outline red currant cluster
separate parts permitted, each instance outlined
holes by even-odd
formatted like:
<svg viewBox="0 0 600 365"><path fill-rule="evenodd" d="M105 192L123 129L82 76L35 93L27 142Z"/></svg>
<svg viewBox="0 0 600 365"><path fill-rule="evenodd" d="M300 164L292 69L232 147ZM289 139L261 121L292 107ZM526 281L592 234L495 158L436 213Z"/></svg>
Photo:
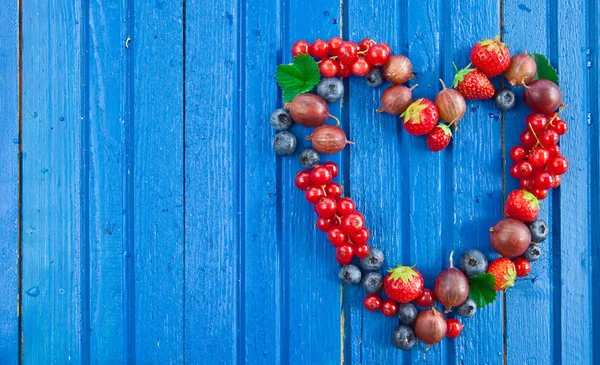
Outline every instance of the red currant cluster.
<svg viewBox="0 0 600 365"><path fill-rule="evenodd" d="M548 194L548 190L560 186L563 174L568 170L568 161L561 153L558 145L559 137L565 134L568 129L567 123L559 117L559 112L551 115L535 114L527 115L526 121L527 128L520 134L520 140L522 144L511 149L510 158L514 163L511 167L510 172L511 176L520 180L520 188L530 192L539 199L545 199Z"/></svg>
<svg viewBox="0 0 600 365"><path fill-rule="evenodd" d="M304 40L300 40L294 43L292 47L292 55L295 57L300 54L308 54L315 58L320 59L319 66L320 73L325 77L329 78L337 76L341 78L349 77L351 75L360 76L364 76L370 71L373 66L381 66L386 63L391 54L391 47L385 43L377 43L373 40L368 38L363 39L359 44L354 42L346 41L339 37L333 37L328 41L318 39L314 41L312 45Z"/></svg>
<svg viewBox="0 0 600 365"><path fill-rule="evenodd" d="M302 170L297 173L295 179L295 184L297 188L305 192L305 197L307 201L314 205L314 210L317 215L316 226L319 230L327 233L327 238L336 249L336 260L343 265L350 264L354 256L361 258L367 257L371 251L367 243L371 232L365 228L365 218L356 208L355 202L347 197L342 197L342 186L331 180L338 175L338 165L332 162L326 162L310 170Z"/></svg>

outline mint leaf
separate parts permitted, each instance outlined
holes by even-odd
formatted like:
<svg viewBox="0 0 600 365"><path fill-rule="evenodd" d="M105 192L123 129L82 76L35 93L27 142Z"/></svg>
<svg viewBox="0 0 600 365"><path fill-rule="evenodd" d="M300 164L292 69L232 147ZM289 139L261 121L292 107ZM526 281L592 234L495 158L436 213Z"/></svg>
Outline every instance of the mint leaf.
<svg viewBox="0 0 600 365"><path fill-rule="evenodd" d="M476 304L478 308L482 308L491 303L496 299L497 294L494 288L496 281L494 276L488 273L485 273L469 278L469 298L473 300Z"/></svg>
<svg viewBox="0 0 600 365"><path fill-rule="evenodd" d="M291 102L293 98L299 94L311 91L320 81L320 75L317 63L314 60L311 56L305 54L296 56L292 65L279 65L277 69L276 76L277 82L283 91L283 102Z"/></svg>
<svg viewBox="0 0 600 365"><path fill-rule="evenodd" d="M540 79L544 79L549 80L553 82L558 85L559 78L556 69L551 65L549 60L543 55L538 53L531 53L530 56L535 60L537 68L537 73L534 78L534 80Z"/></svg>

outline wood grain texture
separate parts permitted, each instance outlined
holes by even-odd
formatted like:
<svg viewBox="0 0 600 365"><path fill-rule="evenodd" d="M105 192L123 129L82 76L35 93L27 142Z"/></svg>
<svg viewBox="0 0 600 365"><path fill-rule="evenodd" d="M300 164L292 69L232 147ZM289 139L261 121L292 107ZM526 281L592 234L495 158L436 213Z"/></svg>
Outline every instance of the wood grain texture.
<svg viewBox="0 0 600 365"><path fill-rule="evenodd" d="M19 62L18 57L19 45L18 25L19 13L16 1L8 1L0 9L0 16L3 20L0 24L0 100L2 100L3 110L0 116L0 179L0 228L0 272L0 336L3 340L0 344L0 359L7 364L16 364L18 360L19 336L18 313L18 225L19 157L19 138L18 93Z"/></svg>

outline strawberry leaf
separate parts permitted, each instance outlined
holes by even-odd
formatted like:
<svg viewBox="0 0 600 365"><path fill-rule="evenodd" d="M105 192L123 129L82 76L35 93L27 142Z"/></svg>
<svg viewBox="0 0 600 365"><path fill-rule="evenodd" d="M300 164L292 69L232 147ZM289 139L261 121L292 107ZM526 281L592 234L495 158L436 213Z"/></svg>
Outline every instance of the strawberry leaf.
<svg viewBox="0 0 600 365"><path fill-rule="evenodd" d="M541 79L545 79L553 82L558 85L559 80L557 72L555 68L551 65L549 60L543 55L538 53L531 53L530 56L535 60L537 68L537 73L533 79L534 80Z"/></svg>
<svg viewBox="0 0 600 365"><path fill-rule="evenodd" d="M494 276L488 273L485 273L469 278L469 292L468 297L473 300L476 304L478 308L482 308L491 303L496 299L497 295L496 291L493 289L496 283L496 280Z"/></svg>
<svg viewBox="0 0 600 365"><path fill-rule="evenodd" d="M400 280L404 283L409 283L414 278L419 277L419 275L412 267L399 265L395 268L391 268L387 271L390 273L390 280L395 281Z"/></svg>
<svg viewBox="0 0 600 365"><path fill-rule="evenodd" d="M276 76L277 82L282 89L284 102L291 102L296 95L311 91L320 81L320 75L317 63L309 55L303 54L295 57L293 64L289 64L279 65L277 69Z"/></svg>
<svg viewBox="0 0 600 365"><path fill-rule="evenodd" d="M470 63L464 68L460 70L457 69L455 64L453 63L456 73L455 78L454 76L452 87L456 88L460 82L464 81L464 77L475 70L475 68L471 68L471 64Z"/></svg>

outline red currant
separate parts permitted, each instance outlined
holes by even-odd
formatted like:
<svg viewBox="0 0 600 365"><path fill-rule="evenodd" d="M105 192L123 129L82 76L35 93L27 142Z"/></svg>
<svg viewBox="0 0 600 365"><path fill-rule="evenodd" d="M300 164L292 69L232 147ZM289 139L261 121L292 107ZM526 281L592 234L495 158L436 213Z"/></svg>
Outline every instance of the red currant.
<svg viewBox="0 0 600 365"><path fill-rule="evenodd" d="M537 142L535 136L531 130L525 130L521 133L520 138L520 140L523 145L527 148L532 148Z"/></svg>
<svg viewBox="0 0 600 365"><path fill-rule="evenodd" d="M562 179L562 175L555 175L554 179L555 179L553 188L557 188L561 185Z"/></svg>
<svg viewBox="0 0 600 365"><path fill-rule="evenodd" d="M354 255L354 247L348 244L341 244L343 245L339 245L336 249L336 260L337 260L339 264L346 265L351 263Z"/></svg>
<svg viewBox="0 0 600 365"><path fill-rule="evenodd" d="M538 137L539 139L541 144L545 147L549 147L557 144L559 139L559 137L558 133L553 130L547 129Z"/></svg>
<svg viewBox="0 0 600 365"><path fill-rule="evenodd" d="M345 216L355 211L356 207L356 205L352 199L345 197L347 198L342 198L337 201L337 211L341 216Z"/></svg>
<svg viewBox="0 0 600 365"><path fill-rule="evenodd" d="M449 318L446 320L447 324L447 331L446 336L453 339L459 336L463 330L464 324L460 322L454 318Z"/></svg>
<svg viewBox="0 0 600 365"><path fill-rule="evenodd" d="M560 155L550 158L547 164L547 168L550 173L557 175L561 175L567 172L568 168L568 162L566 158Z"/></svg>
<svg viewBox="0 0 600 365"><path fill-rule="evenodd" d="M552 122L552 125L548 128L554 131L560 136L564 135L568 130L568 126L566 122L558 117Z"/></svg>
<svg viewBox="0 0 600 365"><path fill-rule="evenodd" d="M359 244L364 244L369 240L370 236L370 232L368 229L364 228L361 231L351 236L353 242L358 245Z"/></svg>
<svg viewBox="0 0 600 365"><path fill-rule="evenodd" d="M345 78L350 76L352 74L352 70L351 65L339 64L339 67L337 75L341 78Z"/></svg>
<svg viewBox="0 0 600 365"><path fill-rule="evenodd" d="M379 309L381 305L381 298L376 294L370 294L365 297L364 301L364 305L367 310L371 311L375 311Z"/></svg>
<svg viewBox="0 0 600 365"><path fill-rule="evenodd" d="M533 168L531 164L527 161L522 161L518 163L517 164L520 173L520 177L527 177L531 175L533 171Z"/></svg>
<svg viewBox="0 0 600 365"><path fill-rule="evenodd" d="M331 172L332 174L332 178L334 178L338 176L339 170L338 165L334 162L329 161L324 163L321 166L327 167Z"/></svg>
<svg viewBox="0 0 600 365"><path fill-rule="evenodd" d="M520 188L526 190L530 192L534 189L533 184L533 180L534 179L525 177L520 179Z"/></svg>
<svg viewBox="0 0 600 365"><path fill-rule="evenodd" d="M314 41L309 50L309 54L314 57L317 58L321 59L325 59L328 57L329 51L329 46L328 42L320 39L318 39Z"/></svg>
<svg viewBox="0 0 600 365"><path fill-rule="evenodd" d="M335 182L329 182L325 187L325 193L326 195L334 198L334 199L338 199L342 194L343 190L340 184L339 184Z"/></svg>
<svg viewBox="0 0 600 365"><path fill-rule="evenodd" d="M367 257L370 253L370 248L367 244L363 243L355 243L355 254L358 258L362 259Z"/></svg>
<svg viewBox="0 0 600 365"><path fill-rule="evenodd" d="M325 195L322 189L318 187L314 186L310 186L305 192L305 196L306 200L312 204L316 204Z"/></svg>
<svg viewBox="0 0 600 365"><path fill-rule="evenodd" d="M365 226L365 222L363 216L357 212L353 212L343 217L341 221L340 226L345 233L350 235L359 233Z"/></svg>
<svg viewBox="0 0 600 365"><path fill-rule="evenodd" d="M390 46L386 43L382 43L384 42L380 43L380 45L387 49L389 55L393 54L392 53L392 50Z"/></svg>
<svg viewBox="0 0 600 365"><path fill-rule="evenodd" d="M552 188L554 184L554 179L552 175L548 172L544 170L539 170L534 173L533 178L534 188L537 189L543 190Z"/></svg>
<svg viewBox="0 0 600 365"><path fill-rule="evenodd" d="M325 196L319 200L319 202L315 204L315 209L317 213L321 216L326 217L331 217L335 215L336 209L336 201L334 198Z"/></svg>
<svg viewBox="0 0 600 365"><path fill-rule="evenodd" d="M346 234L342 231L340 227L336 226L332 226L327 233L327 238L334 247L338 247L339 246L347 243L348 242L348 238Z"/></svg>
<svg viewBox="0 0 600 365"><path fill-rule="evenodd" d="M371 46L375 44L375 41L369 38L364 38L360 43L359 47L359 51L362 52L364 52L368 50Z"/></svg>
<svg viewBox="0 0 600 365"><path fill-rule="evenodd" d="M545 149L549 152L549 156L551 157L555 156L560 155L560 150L559 146L555 145L553 146L548 147Z"/></svg>
<svg viewBox="0 0 600 365"><path fill-rule="evenodd" d="M343 41L342 38L338 37L331 37L328 43L329 47L329 54L332 55L337 56L337 52L339 47Z"/></svg>
<svg viewBox="0 0 600 365"><path fill-rule="evenodd" d="M384 300L381 304L381 311L385 316L390 317L394 316L397 314L398 308L397 303L391 300Z"/></svg>
<svg viewBox="0 0 600 365"><path fill-rule="evenodd" d="M415 301L416 304L422 307L428 307L433 306L435 300L435 296L432 290L425 288L419 297L416 298Z"/></svg>
<svg viewBox="0 0 600 365"><path fill-rule="evenodd" d="M339 64L336 60L329 59L325 59L320 62L319 66L319 70L322 75L327 78L330 78L335 76L339 73L340 69Z"/></svg>
<svg viewBox="0 0 600 365"><path fill-rule="evenodd" d="M292 46L292 56L295 57L298 55L303 54L308 54L310 45L309 43L303 40L300 40L295 42Z"/></svg>
<svg viewBox="0 0 600 365"><path fill-rule="evenodd" d="M367 62L373 66L379 66L385 64L390 56L390 52L388 48L382 44L375 44L369 48L366 54L366 58Z"/></svg>
<svg viewBox="0 0 600 365"><path fill-rule="evenodd" d="M365 58L361 56L359 56L357 60L352 64L351 69L353 75L358 76L363 76L367 74L370 70L371 69L371 65L367 62Z"/></svg>
<svg viewBox="0 0 600 365"><path fill-rule="evenodd" d="M311 177L313 184L317 185L318 186L322 186L327 184L331 181L332 177L332 174L330 170L326 167L322 166L318 166L313 169L311 173Z"/></svg>
<svg viewBox="0 0 600 365"><path fill-rule="evenodd" d="M355 61L357 56L356 53L357 50L352 42L345 41L342 42L337 50L337 54L339 62L345 64L351 64Z"/></svg>
<svg viewBox="0 0 600 365"><path fill-rule="evenodd" d="M298 171L295 177L294 181L296 186L299 190L306 191L312 184L311 175L310 171L306 170L300 170L302 171Z"/></svg>
<svg viewBox="0 0 600 365"><path fill-rule="evenodd" d="M513 162L518 162L526 159L527 155L527 153L526 149L522 146L516 146L511 149L510 153L510 157Z"/></svg>
<svg viewBox="0 0 600 365"><path fill-rule="evenodd" d="M329 230L332 226L335 220L333 217L326 217L318 216L315 224L318 229L323 232L328 232Z"/></svg>
<svg viewBox="0 0 600 365"><path fill-rule="evenodd" d="M550 153L544 148L539 147L535 147L529 151L529 153L528 160L532 167L544 167L550 156Z"/></svg>
<svg viewBox="0 0 600 365"><path fill-rule="evenodd" d="M516 270L516 274L518 277L522 277L526 276L530 273L531 269L531 265L529 261L524 258L520 257L513 260Z"/></svg>
<svg viewBox="0 0 600 365"><path fill-rule="evenodd" d="M530 128L537 134L542 133L546 128L546 126L548 122L548 118L542 114L529 114L526 118L526 125Z"/></svg>
<svg viewBox="0 0 600 365"><path fill-rule="evenodd" d="M548 190L546 189L532 189L534 190L530 191L538 200L541 200L545 199L548 195Z"/></svg>

